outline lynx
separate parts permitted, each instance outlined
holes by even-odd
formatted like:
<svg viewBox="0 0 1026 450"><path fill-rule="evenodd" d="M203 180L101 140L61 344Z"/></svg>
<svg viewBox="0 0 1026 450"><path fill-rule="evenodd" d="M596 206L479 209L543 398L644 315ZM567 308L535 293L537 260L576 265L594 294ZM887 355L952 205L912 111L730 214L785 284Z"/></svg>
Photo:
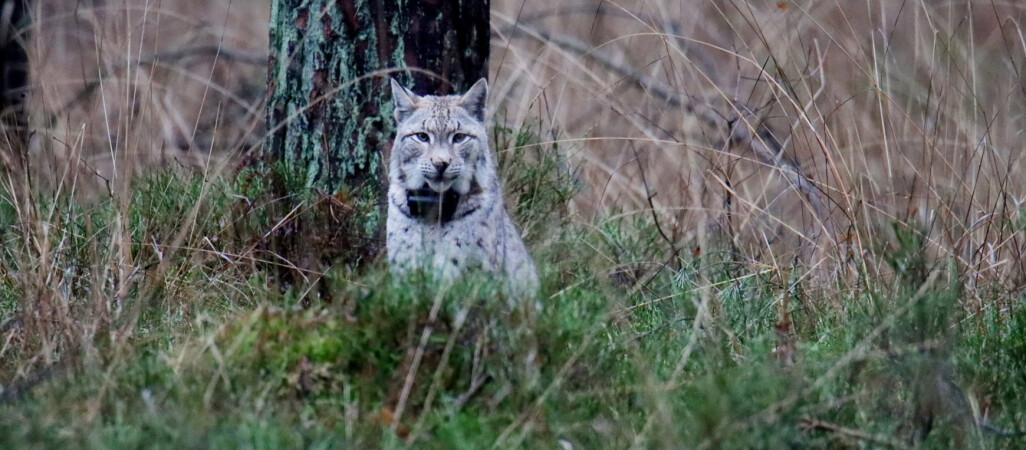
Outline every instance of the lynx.
<svg viewBox="0 0 1026 450"><path fill-rule="evenodd" d="M477 269L502 276L507 293L516 297L535 296L539 284L535 267L516 227L505 210L501 186L488 144L485 120L485 103L488 87L485 79L481 79L463 95L439 96L419 96L392 79L391 83L397 132L390 155L387 227L387 253L392 272L400 274L422 268L443 281L451 281L467 270Z"/></svg>

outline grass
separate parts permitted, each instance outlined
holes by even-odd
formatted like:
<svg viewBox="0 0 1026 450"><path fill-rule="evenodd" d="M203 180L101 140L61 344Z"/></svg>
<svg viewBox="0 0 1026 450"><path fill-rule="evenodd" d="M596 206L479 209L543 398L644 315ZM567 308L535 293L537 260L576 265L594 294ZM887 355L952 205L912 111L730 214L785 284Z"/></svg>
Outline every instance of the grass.
<svg viewBox="0 0 1026 450"><path fill-rule="evenodd" d="M279 198L272 182L257 186L250 171L226 180L156 174L138 181L131 203L111 199L87 205L39 196L33 201L60 212L61 230L48 236L56 248L48 273L57 276L75 261L111 259L102 248L117 239L117 217L127 217L123 234L137 265L152 264L143 279L125 291L96 269L72 272L48 292L73 316L94 316L97 298L115 310L106 323L69 320L48 324L49 341L32 338L30 320L5 331L0 429L0 447L231 447L254 448L309 447L552 447L563 441L582 447L670 446L733 448L828 447L856 445L1016 448L1022 438L1002 438L975 425L984 418L1007 429L1021 422L1026 380L1023 309L968 314L966 292L951 263L930 258L917 234L899 232L887 255L897 278L872 284L830 308L800 286L801 269L749 272L711 254L682 256L678 270L666 268L640 280L617 277L596 267L633 267L663 252L655 225L646 217L612 215L595 228L563 211L566 194L575 188L563 165L506 159L509 186L522 186L509 197L520 221L541 236L533 241L544 285L540 308L511 306L487 279L472 277L442 293L426 278L394 280L377 260L353 266L351 254L324 257L335 264L324 273L284 269L255 244L288 217L291 229L330 229L316 209L323 196L291 187ZM18 309L46 306L26 301L25 263L39 257L7 250L2 264L13 268L2 287L4 321L18 317ZM6 213L3 239L10 250L30 232ZM333 225L359 231L368 217L356 203ZM179 237L185 217L195 225L177 253L159 244ZM496 126L497 136L511 136L522 146L537 138L529 131L515 132ZM46 365L32 357L48 347L56 364ZM288 168L278 168L260 180L289 179ZM75 356L82 347L93 348L94 358ZM163 277L151 266L167 260ZM518 170L518 163L546 170Z"/></svg>
<svg viewBox="0 0 1026 450"><path fill-rule="evenodd" d="M553 9L545 2L493 1L492 139L511 212L536 260L542 283L538 306L507 301L488 278L475 273L443 292L424 277L393 278L381 258L381 211L376 192L308 190L304 175L287 166L232 168L262 140L262 115L266 3L210 0L201 8L181 0L80 6L68 14L48 14L59 2L38 0L36 14L53 38L33 41L32 145L26 149L0 147L4 163L0 192L0 448L335 448L339 447L540 448L1021 448L1026 437L1004 432L1026 430L1026 315L1024 311L1022 125L1023 7L1010 3L846 2L577 2Z"/></svg>

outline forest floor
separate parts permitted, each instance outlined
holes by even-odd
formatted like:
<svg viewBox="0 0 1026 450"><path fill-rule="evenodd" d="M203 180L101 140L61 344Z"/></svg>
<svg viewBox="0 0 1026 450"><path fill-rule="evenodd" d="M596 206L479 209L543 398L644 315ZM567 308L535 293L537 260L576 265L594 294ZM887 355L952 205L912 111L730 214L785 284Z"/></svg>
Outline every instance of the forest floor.
<svg viewBox="0 0 1026 450"><path fill-rule="evenodd" d="M833 447L1020 448L1024 439L993 431L1022 427L1026 380L1026 308L979 310L950 262L929 257L916 233L906 233L886 250L895 275L884 280L866 276L858 288L824 297L826 289L808 290L802 266L756 270L731 260L730 252L689 250L659 262L669 252L649 216L611 215L587 221L568 212L564 202L576 190L574 180L533 134L497 128L496 139L536 149L540 164L503 160L515 218L522 224L544 284L537 302L504 298L487 279L472 276L444 291L422 276L395 280L384 268L372 233L379 220L373 200L304 191L300 177L281 167L217 178L152 175L137 181L129 202L117 197L85 204L61 196L0 201L0 320L3 324L0 370L0 448L308 448L428 446L437 448L534 447L804 448ZM334 264L296 266L303 253Z"/></svg>

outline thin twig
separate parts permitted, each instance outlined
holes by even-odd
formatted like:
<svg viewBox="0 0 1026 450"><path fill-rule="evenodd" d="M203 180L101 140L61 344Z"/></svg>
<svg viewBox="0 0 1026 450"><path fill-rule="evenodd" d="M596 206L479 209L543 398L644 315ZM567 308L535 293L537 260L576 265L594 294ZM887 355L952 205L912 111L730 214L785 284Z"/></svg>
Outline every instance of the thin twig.
<svg viewBox="0 0 1026 450"><path fill-rule="evenodd" d="M871 442L884 445L895 448L908 448L908 446L901 442L885 436L875 435L862 430L850 428L809 417L801 419L801 424L804 428L809 429L828 431L833 433L863 441Z"/></svg>
<svg viewBox="0 0 1026 450"><path fill-rule="evenodd" d="M724 131L731 145L737 148L749 148L762 163L778 169L789 183L806 198L812 211L820 220L825 229L828 225L828 210L820 189L807 177L803 174L798 165L784 157L781 148L774 148L768 143L777 141L768 138L768 130L763 130L745 105L736 104L732 105L732 117L727 118L710 105L695 100L690 96L673 91L656 78L628 67L597 51L587 44L571 37L532 28L519 23L514 25L511 36L516 37L529 37L591 59L622 77L634 83L657 99L694 115L708 126Z"/></svg>
<svg viewBox="0 0 1026 450"><path fill-rule="evenodd" d="M108 77L113 70L120 66L135 65L149 65L164 62L173 62L191 57L202 56L216 57L222 59L232 60L251 65L266 65L268 61L268 53L262 52L248 51L212 45L205 45L201 46L188 47L156 53L150 56L141 58L136 61L127 61L116 67L108 68L101 74L100 78ZM87 98L101 85L99 80L87 81L81 90L61 107L59 111L65 111Z"/></svg>

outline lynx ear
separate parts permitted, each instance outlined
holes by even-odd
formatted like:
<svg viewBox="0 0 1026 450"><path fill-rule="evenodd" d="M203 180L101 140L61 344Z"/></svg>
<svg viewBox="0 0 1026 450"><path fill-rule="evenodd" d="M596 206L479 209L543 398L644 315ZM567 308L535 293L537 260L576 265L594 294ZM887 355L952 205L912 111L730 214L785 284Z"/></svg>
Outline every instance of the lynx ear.
<svg viewBox="0 0 1026 450"><path fill-rule="evenodd" d="M420 97L408 89L404 87L397 81L393 78L390 78L393 97L394 109L394 117L397 123L401 122L407 118L413 111L416 104L420 101Z"/></svg>
<svg viewBox="0 0 1026 450"><path fill-rule="evenodd" d="M470 113L472 117L483 122L485 114L488 85L486 79L482 78L473 85L462 97L460 102L462 107Z"/></svg>

